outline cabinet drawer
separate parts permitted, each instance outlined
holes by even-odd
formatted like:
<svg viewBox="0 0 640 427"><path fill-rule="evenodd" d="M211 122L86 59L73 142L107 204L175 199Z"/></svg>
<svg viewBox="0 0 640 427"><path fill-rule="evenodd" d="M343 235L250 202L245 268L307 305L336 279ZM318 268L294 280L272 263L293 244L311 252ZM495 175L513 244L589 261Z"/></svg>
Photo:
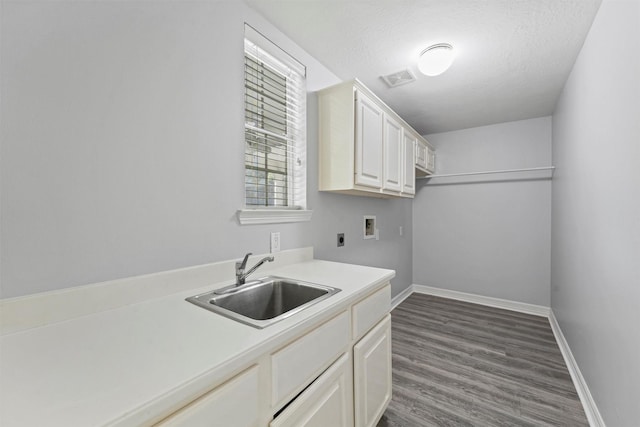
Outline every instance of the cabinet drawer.
<svg viewBox="0 0 640 427"><path fill-rule="evenodd" d="M209 392L167 418L156 425L158 427L174 427L183 426L193 427L217 425L244 427L253 427L259 425L259 392L258 367L255 366L233 378L226 383Z"/></svg>
<svg viewBox="0 0 640 427"><path fill-rule="evenodd" d="M273 408L278 408L291 399L333 362L339 354L345 352L349 344L349 314L345 311L272 355L271 359L272 377L272 402Z"/></svg>
<svg viewBox="0 0 640 427"><path fill-rule="evenodd" d="M352 366L351 359L348 354L344 354L289 406L275 419L270 423L270 427L353 427L353 400L352 377Z"/></svg>
<svg viewBox="0 0 640 427"><path fill-rule="evenodd" d="M352 313L353 322L352 329L353 339L356 340L363 336L369 329L379 322L390 310L391 295L390 284L387 285L353 306Z"/></svg>

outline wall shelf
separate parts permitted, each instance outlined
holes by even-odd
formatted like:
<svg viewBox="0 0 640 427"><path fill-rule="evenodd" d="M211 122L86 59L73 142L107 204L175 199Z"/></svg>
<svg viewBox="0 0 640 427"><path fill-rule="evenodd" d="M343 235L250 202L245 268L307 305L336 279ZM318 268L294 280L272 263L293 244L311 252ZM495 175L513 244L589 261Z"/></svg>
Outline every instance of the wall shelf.
<svg viewBox="0 0 640 427"><path fill-rule="evenodd" d="M474 176L482 175L503 174L507 174L529 172L547 172L544 176L535 178L541 179L551 179L556 166L546 166L544 167L525 168L515 169L509 169L497 170L483 171L459 173L425 175L427 176L416 177L416 179L426 179L447 178L451 177Z"/></svg>

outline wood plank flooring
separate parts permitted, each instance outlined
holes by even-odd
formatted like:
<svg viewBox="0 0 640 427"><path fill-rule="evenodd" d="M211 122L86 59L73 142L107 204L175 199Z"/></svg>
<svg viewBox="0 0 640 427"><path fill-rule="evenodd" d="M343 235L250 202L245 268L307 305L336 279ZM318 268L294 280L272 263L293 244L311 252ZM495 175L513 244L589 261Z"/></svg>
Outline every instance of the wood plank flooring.
<svg viewBox="0 0 640 427"><path fill-rule="evenodd" d="M377 427L448 426L588 426L587 420L547 318L427 295L414 293L392 311L393 395L391 402Z"/></svg>

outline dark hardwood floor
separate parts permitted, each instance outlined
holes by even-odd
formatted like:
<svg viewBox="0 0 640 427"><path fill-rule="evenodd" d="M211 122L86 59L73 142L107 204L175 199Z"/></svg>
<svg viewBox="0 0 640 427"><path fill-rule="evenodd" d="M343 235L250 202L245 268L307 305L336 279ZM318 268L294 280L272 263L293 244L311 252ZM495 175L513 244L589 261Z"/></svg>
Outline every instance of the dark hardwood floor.
<svg viewBox="0 0 640 427"><path fill-rule="evenodd" d="M393 399L377 427L398 426L588 426L587 420L547 318L427 295L414 293L392 311L393 381Z"/></svg>

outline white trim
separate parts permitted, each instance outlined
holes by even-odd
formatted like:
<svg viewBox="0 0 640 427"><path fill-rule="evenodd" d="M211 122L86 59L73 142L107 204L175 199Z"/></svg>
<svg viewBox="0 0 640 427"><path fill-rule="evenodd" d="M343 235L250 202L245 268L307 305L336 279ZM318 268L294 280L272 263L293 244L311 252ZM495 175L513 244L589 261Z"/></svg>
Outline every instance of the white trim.
<svg viewBox="0 0 640 427"><path fill-rule="evenodd" d="M289 209L242 209L237 211L238 220L241 225L256 224L284 223L291 222L299 222L310 221L312 216L313 210Z"/></svg>
<svg viewBox="0 0 640 427"><path fill-rule="evenodd" d="M409 286L397 295L391 299L391 310L395 309L395 308L407 298L414 292L414 285L409 285Z"/></svg>
<svg viewBox="0 0 640 427"><path fill-rule="evenodd" d="M515 311L538 316L548 317L550 311L549 307L490 297L433 287L413 284L413 288L415 292L448 298L463 301L499 308Z"/></svg>
<svg viewBox="0 0 640 427"><path fill-rule="evenodd" d="M591 394L585 379L582 374L558 323L552 310L550 310L549 316L549 320L551 327L568 369L583 407L590 426L593 427L605 427L604 421Z"/></svg>
<svg viewBox="0 0 640 427"><path fill-rule="evenodd" d="M245 22L244 33L244 38L278 60L282 62L287 66L299 74L306 77L306 66L304 65L294 57L251 26Z"/></svg>

